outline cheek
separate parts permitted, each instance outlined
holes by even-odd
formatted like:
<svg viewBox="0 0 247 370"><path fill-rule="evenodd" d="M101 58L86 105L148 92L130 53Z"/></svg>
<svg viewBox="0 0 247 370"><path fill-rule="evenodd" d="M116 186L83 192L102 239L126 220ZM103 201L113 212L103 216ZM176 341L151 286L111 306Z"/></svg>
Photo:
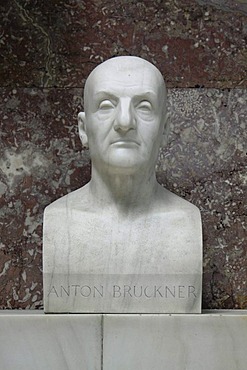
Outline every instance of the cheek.
<svg viewBox="0 0 247 370"><path fill-rule="evenodd" d="M144 139L145 137L145 140L153 142L159 140L160 137L162 133L162 128L159 123L155 120L154 119L147 122L146 122L140 126L140 134L141 132Z"/></svg>
<svg viewBox="0 0 247 370"><path fill-rule="evenodd" d="M134 111L134 115L137 120L144 123L145 124L153 124L155 121L155 117L153 113L153 112L139 110L135 112Z"/></svg>
<svg viewBox="0 0 247 370"><path fill-rule="evenodd" d="M101 112L97 112L93 115L91 116L89 120L88 131L92 137L102 136L102 137L108 134L111 129L112 125L114 121L114 112L103 111Z"/></svg>
<svg viewBox="0 0 247 370"><path fill-rule="evenodd" d="M158 129L146 130L145 135L143 132L142 140L144 144L144 146L143 147L145 151L150 153L154 153L158 152L160 147L161 147L162 138L162 134L159 129L160 128L156 128Z"/></svg>
<svg viewBox="0 0 247 370"><path fill-rule="evenodd" d="M105 124L110 123L114 120L115 116L115 110L113 109L105 109L107 110L102 110L96 113L96 115L94 119L95 120L102 124L103 123Z"/></svg>

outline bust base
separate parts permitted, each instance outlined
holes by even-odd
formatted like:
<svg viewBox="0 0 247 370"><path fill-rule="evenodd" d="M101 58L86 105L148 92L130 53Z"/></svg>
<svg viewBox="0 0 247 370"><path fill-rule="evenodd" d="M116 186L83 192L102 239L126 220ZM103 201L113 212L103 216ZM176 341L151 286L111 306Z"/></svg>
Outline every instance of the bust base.
<svg viewBox="0 0 247 370"><path fill-rule="evenodd" d="M50 370L76 370L80 369L111 370L148 370L152 369L159 370L169 369L174 370L206 370L210 369L219 370L241 370L246 368L247 358L246 346L247 340L247 311L207 311L200 315L191 314L181 315L82 315L68 315L60 314L48 315L35 311L1 311L0 316L0 356L1 360L0 369L22 370Z"/></svg>

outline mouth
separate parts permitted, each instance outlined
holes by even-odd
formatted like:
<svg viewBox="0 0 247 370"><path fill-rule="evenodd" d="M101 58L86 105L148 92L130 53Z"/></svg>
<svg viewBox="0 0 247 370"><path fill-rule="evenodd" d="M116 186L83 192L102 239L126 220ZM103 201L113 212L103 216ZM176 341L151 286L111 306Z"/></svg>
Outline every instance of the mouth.
<svg viewBox="0 0 247 370"><path fill-rule="evenodd" d="M136 140L134 139L120 138L118 139L117 139L111 142L112 145L116 145L114 144L121 146L131 146L135 145L140 146L140 143Z"/></svg>

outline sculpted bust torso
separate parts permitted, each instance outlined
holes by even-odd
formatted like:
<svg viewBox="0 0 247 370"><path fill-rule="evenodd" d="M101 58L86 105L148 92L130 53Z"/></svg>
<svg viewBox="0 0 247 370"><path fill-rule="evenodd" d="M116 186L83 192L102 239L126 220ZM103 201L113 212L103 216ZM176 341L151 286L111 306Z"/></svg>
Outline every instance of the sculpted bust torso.
<svg viewBox="0 0 247 370"><path fill-rule="evenodd" d="M155 174L155 166L160 146L166 142L166 89L161 73L151 63L136 57L117 57L109 60L98 66L90 75L85 85L84 100L85 112L79 113L79 134L83 145L89 147L92 164L92 178L87 185L57 200L46 208L44 220L44 283L48 298L45 297L47 311L60 311L49 304L51 290L57 300L59 294L53 283L59 276L60 282L81 286L83 276L117 276L119 282L124 275L133 277L142 276L153 276L173 276L170 283L174 285L174 277L177 277L179 286L184 282L200 289L202 256L201 235L201 222L199 210L193 205L160 186L157 182ZM75 303L75 312L84 312L83 303ZM96 308L95 312L102 312L105 308ZM63 309L73 311L73 307L67 307ZM111 312L111 304L105 307ZM112 312L122 311L114 308ZM180 307L179 312L184 312Z"/></svg>

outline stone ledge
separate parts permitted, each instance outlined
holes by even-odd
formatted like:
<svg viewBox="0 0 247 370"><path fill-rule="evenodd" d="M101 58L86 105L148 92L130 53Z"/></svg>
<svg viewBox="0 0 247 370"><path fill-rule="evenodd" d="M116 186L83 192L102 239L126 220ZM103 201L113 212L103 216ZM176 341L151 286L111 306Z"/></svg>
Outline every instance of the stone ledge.
<svg viewBox="0 0 247 370"><path fill-rule="evenodd" d="M247 310L207 310L201 314L166 314L98 315L79 314L75 315L61 314L45 314L41 311L0 311L0 356L1 360L0 370L10 369L15 370L44 370L87 370L162 370L166 369L173 370L244 370L247 362L246 346L247 342Z"/></svg>

